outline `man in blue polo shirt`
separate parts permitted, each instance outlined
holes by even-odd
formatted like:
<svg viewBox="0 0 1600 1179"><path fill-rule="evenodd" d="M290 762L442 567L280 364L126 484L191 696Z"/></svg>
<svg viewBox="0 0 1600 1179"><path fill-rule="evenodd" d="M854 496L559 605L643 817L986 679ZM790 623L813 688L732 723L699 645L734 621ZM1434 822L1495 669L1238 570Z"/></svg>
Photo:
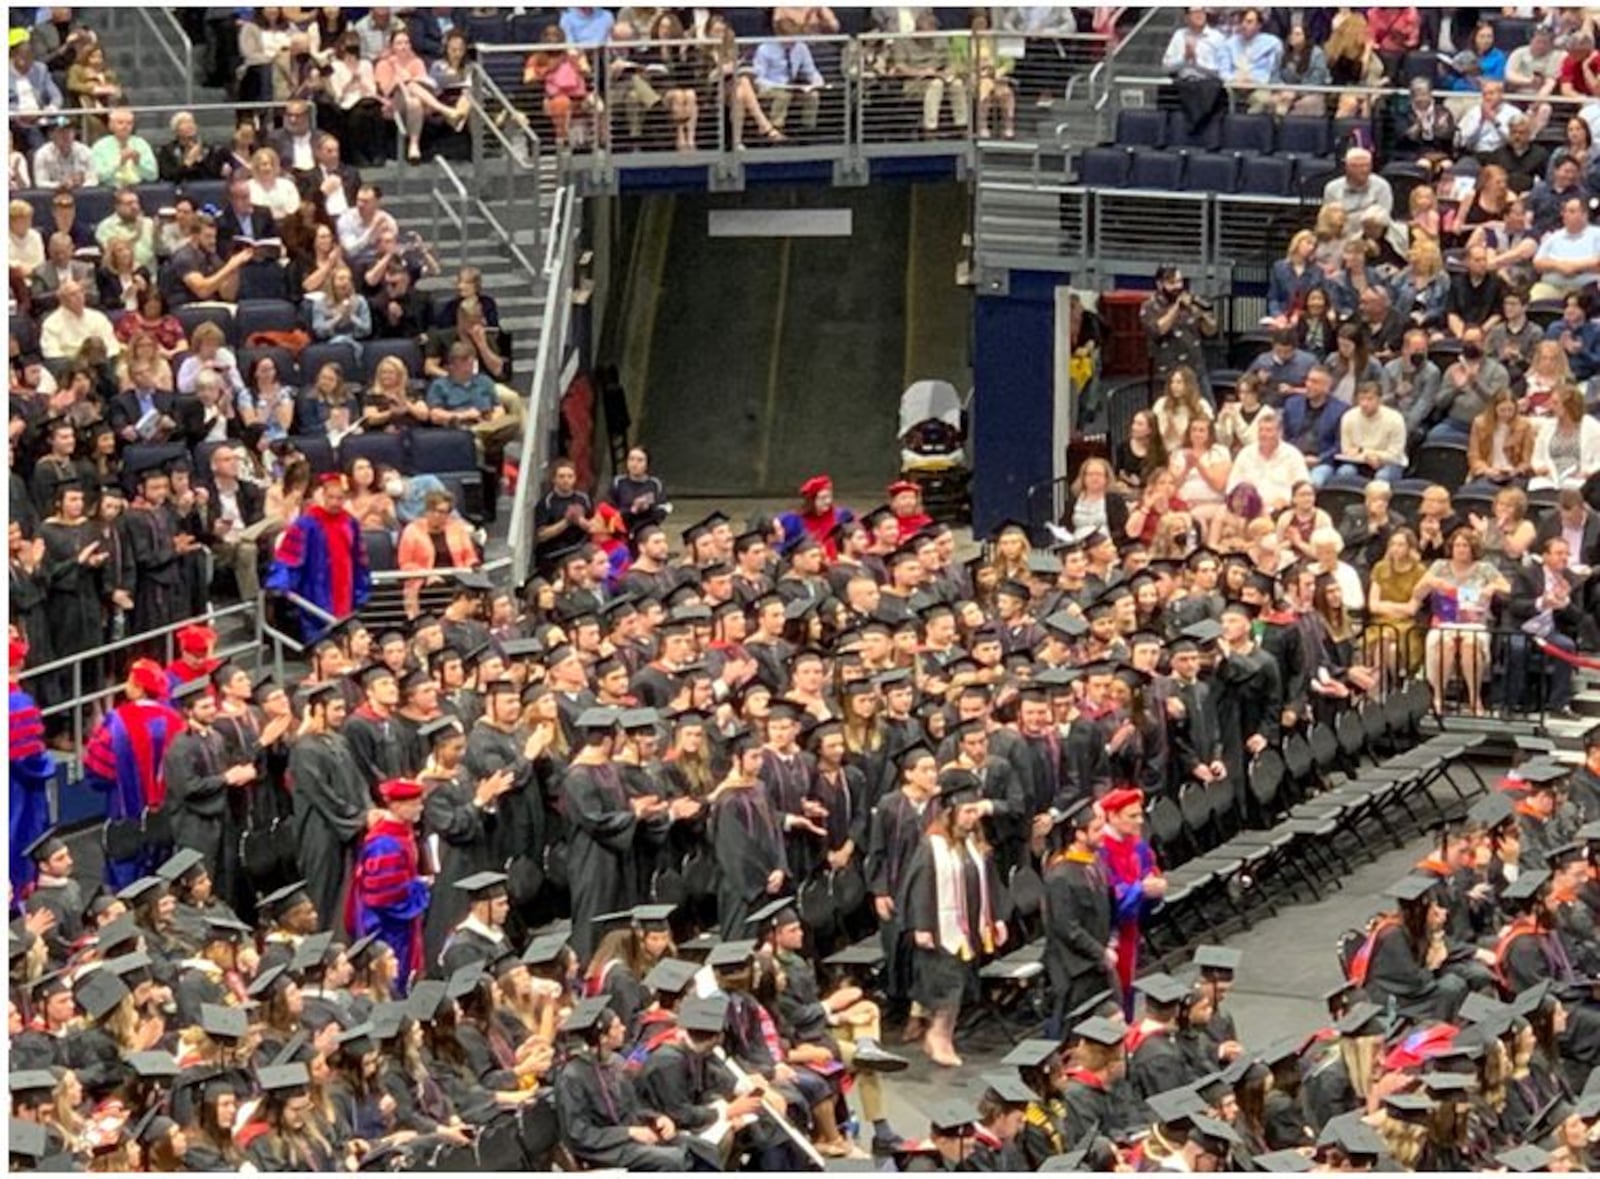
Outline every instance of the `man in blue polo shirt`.
<svg viewBox="0 0 1600 1179"><path fill-rule="evenodd" d="M431 423L438 426L474 427L505 413L499 404L494 383L486 374L475 370L475 352L470 344L459 341L451 345L447 353L446 375L435 378L428 388L425 397Z"/></svg>

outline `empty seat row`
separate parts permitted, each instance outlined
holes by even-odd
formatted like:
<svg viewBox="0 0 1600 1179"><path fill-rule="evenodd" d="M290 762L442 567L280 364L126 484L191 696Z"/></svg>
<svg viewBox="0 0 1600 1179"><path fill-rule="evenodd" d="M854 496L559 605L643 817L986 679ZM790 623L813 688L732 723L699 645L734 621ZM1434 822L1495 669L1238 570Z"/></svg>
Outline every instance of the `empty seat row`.
<svg viewBox="0 0 1600 1179"><path fill-rule="evenodd" d="M428 473L446 480L478 474L478 462L473 434L461 429L417 426L397 433L352 434L334 445L323 435L292 435L288 442L307 459L314 475L345 469L356 458L366 457L375 466L388 466L405 474ZM208 472L210 455L221 443L203 443L192 453L180 442L129 444L123 455L124 478L131 479L144 470L181 459L192 459L196 471Z"/></svg>
<svg viewBox="0 0 1600 1179"><path fill-rule="evenodd" d="M1125 147L1172 148L1180 147L1263 154L1274 153L1320 158L1334 154L1336 144L1353 133L1365 135L1366 142L1373 141L1370 120L1298 116L1275 117L1267 114L1230 114L1210 121L1199 135L1191 131L1183 112L1128 108L1117 113L1115 145Z"/></svg>
<svg viewBox="0 0 1600 1179"><path fill-rule="evenodd" d="M1285 197L1295 195L1302 187L1334 172L1329 161L1225 152L1169 151L1118 147L1087 148L1078 161L1078 183L1088 187Z"/></svg>

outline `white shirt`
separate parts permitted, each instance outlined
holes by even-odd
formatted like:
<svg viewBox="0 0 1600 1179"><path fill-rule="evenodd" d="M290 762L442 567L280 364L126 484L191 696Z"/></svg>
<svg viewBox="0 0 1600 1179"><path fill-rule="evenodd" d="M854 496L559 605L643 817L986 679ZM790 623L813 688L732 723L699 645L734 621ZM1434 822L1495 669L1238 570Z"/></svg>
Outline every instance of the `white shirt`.
<svg viewBox="0 0 1600 1179"><path fill-rule="evenodd" d="M1458 124L1457 137L1458 145L1467 150L1480 154L1494 151L1507 142L1511 122L1522 115L1520 111L1509 104L1502 103L1492 118L1485 120L1481 103L1467 112Z"/></svg>
<svg viewBox="0 0 1600 1179"><path fill-rule="evenodd" d="M279 220L294 213L299 207L300 197L295 185L285 177L280 175L270 189L252 178L249 188L252 204L269 210L275 220Z"/></svg>
<svg viewBox="0 0 1600 1179"><path fill-rule="evenodd" d="M46 316L41 326L40 337L40 350L45 359L60 359L74 357L87 339L96 338L103 342L108 356L114 357L120 354L122 345L117 339L110 321L104 314L93 308L86 307L81 314L74 314L63 306Z"/></svg>
<svg viewBox="0 0 1600 1179"><path fill-rule="evenodd" d="M1248 483L1255 487L1267 509L1275 511L1289 504L1295 483L1308 481L1310 477L1304 456L1297 448L1280 441L1271 457L1264 456L1258 443L1245 445L1236 457L1227 485L1229 493L1241 484Z"/></svg>
<svg viewBox="0 0 1600 1179"><path fill-rule="evenodd" d="M1578 233L1572 234L1563 227L1546 234L1540 241L1535 258L1562 261L1573 261L1600 258L1600 227L1586 225ZM1575 290L1600 280L1600 271L1588 271L1575 275L1558 274L1553 272L1539 274L1538 280L1562 290Z"/></svg>
<svg viewBox="0 0 1600 1179"><path fill-rule="evenodd" d="M1193 33L1186 27L1180 28L1173 33L1162 59L1163 68L1170 73L1185 68L1197 69L1220 76L1228 63L1227 41L1219 31L1209 26L1197 35ZM1194 60L1189 62L1187 51L1192 42L1194 49Z"/></svg>

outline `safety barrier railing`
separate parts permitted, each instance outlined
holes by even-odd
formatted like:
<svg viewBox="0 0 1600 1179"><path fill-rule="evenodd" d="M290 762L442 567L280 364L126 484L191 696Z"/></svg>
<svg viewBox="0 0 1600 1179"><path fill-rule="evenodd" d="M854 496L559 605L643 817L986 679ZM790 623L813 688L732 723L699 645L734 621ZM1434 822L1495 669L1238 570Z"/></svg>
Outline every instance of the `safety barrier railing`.
<svg viewBox="0 0 1600 1179"><path fill-rule="evenodd" d="M442 190L438 183L430 187L432 242L435 248L442 250L445 240L442 234L443 224L448 223L457 234L457 266L463 268L467 266L469 257L471 206L472 199L464 183L443 157L437 157L434 162L438 176L448 191Z"/></svg>
<svg viewBox="0 0 1600 1179"><path fill-rule="evenodd" d="M544 162L541 137L490 75L477 66L473 67L474 99L470 125L473 138L474 184L480 202L490 214L491 227L516 261L532 276L536 273L529 259L537 256L544 229Z"/></svg>
<svg viewBox="0 0 1600 1179"><path fill-rule="evenodd" d="M569 339L573 302L571 297L577 260L582 205L571 185L563 185L556 193L541 268L546 300L530 382L524 434L521 443L518 479L509 530L513 583L521 587L533 572L536 546L533 507L541 491L541 483L548 461L568 363Z"/></svg>
<svg viewBox="0 0 1600 1179"><path fill-rule="evenodd" d="M136 17L133 33L136 53L141 55L146 41L154 44L182 80L186 99L192 99L194 90L194 51L192 42L170 9L131 5Z"/></svg>

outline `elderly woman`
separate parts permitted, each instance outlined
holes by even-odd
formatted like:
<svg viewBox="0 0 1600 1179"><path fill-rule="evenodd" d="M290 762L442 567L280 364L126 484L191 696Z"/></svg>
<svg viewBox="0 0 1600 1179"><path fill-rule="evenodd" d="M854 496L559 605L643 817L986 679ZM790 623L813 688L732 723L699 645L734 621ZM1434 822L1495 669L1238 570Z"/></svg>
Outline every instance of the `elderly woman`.
<svg viewBox="0 0 1600 1179"><path fill-rule="evenodd" d="M1449 490L1439 484L1432 484L1423 491L1418 509L1417 528L1420 552L1425 560L1432 561L1448 556L1447 538L1462 523L1455 514Z"/></svg>
<svg viewBox="0 0 1600 1179"><path fill-rule="evenodd" d="M215 372L221 377L231 402L245 387L235 355L226 345L225 333L217 324L208 321L200 324L194 329L190 339L191 353L182 363L177 374L177 389L179 393L192 393L197 379L202 372Z"/></svg>
<svg viewBox="0 0 1600 1179"><path fill-rule="evenodd" d="M1489 517L1470 512L1468 519L1471 527L1479 537L1484 555L1510 577L1534 544L1536 530L1533 522L1527 518L1528 500L1526 493L1518 487L1502 488L1495 496Z"/></svg>
<svg viewBox="0 0 1600 1179"><path fill-rule="evenodd" d="M26 200L12 199L8 206L8 265L13 274L19 276L25 283L45 260L45 246L41 234L33 225L33 208Z"/></svg>
<svg viewBox="0 0 1600 1179"><path fill-rule="evenodd" d="M1587 334L1587 312L1582 306L1582 297L1575 294L1569 296L1562 320L1550 326L1558 334L1542 340L1534 346L1524 381L1523 395L1519 404L1522 412L1531 416L1548 418L1553 412L1552 400L1559 389L1572 383L1575 375L1571 363L1579 357L1569 352L1568 341L1581 338L1579 333ZM1576 327L1569 333L1570 318L1577 318Z"/></svg>
<svg viewBox="0 0 1600 1179"><path fill-rule="evenodd" d="M281 220L298 210L301 202L300 192L291 178L284 174L277 152L268 146L256 150L250 160L251 170L250 195L252 205L265 208L271 213L275 221Z"/></svg>
<svg viewBox="0 0 1600 1179"><path fill-rule="evenodd" d="M1340 589L1344 603L1355 603L1357 610L1365 599L1361 577L1355 568L1341 559L1345 544L1344 539L1337 529L1330 527L1316 529L1312 535L1310 545L1312 567L1320 577L1324 575L1334 579Z"/></svg>
<svg viewBox="0 0 1600 1179"><path fill-rule="evenodd" d="M401 533L397 554L397 566L404 571L419 571L442 568L468 569L479 565L480 557L469 526L454 514L454 499L447 491L436 491L426 496L423 516L409 523ZM420 596L426 578L411 578L404 583L403 594L405 612L410 619L421 613Z"/></svg>
<svg viewBox="0 0 1600 1179"><path fill-rule="evenodd" d="M1447 690L1454 673L1458 670L1466 686L1468 711L1475 716L1484 715L1481 700L1483 672L1488 660L1490 646L1487 628L1495 596L1510 594L1510 583L1492 563L1483 559L1482 542L1470 526L1459 526L1449 533L1446 558L1434 561L1412 591L1414 602L1428 602L1432 622L1425 646L1428 678L1436 714L1443 714Z"/></svg>

